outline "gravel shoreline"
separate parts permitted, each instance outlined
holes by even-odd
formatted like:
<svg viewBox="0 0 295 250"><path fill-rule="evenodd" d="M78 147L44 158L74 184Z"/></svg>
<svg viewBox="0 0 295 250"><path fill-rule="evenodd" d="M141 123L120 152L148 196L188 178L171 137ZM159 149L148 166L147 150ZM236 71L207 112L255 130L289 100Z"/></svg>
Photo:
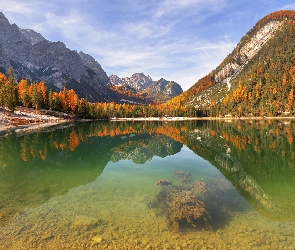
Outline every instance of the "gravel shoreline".
<svg viewBox="0 0 295 250"><path fill-rule="evenodd" d="M73 122L74 120L72 116L61 112L55 112L48 110L36 110L23 107L18 107L13 113L3 108L0 108L0 134L4 134L8 133L12 131L19 132L35 131L60 124L69 123Z"/></svg>

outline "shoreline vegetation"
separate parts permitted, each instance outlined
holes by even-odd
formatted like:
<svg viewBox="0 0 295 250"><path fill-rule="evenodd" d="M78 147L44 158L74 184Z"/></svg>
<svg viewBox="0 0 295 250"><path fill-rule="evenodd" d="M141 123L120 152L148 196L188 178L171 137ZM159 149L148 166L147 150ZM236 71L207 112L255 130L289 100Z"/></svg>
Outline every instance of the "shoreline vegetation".
<svg viewBox="0 0 295 250"><path fill-rule="evenodd" d="M244 121L265 120L295 120L295 117L283 117L285 116L277 117L229 117L231 116L223 117L148 117L118 118L114 117L109 119L81 119L69 114L57 111L45 110L36 110L32 108L21 107L19 106L12 112L4 108L0 108L0 135L6 134L13 131L17 133L37 132L46 128L58 125L62 125L71 124L77 122L100 121L104 120L108 120L113 122L120 121L151 121L170 122L200 120L217 120L229 122L234 121L240 120Z"/></svg>
<svg viewBox="0 0 295 250"><path fill-rule="evenodd" d="M244 120L289 119L294 119L295 112L291 109L282 110L278 112L265 112L259 108L257 112L242 112L243 110L236 112L231 109L218 112L210 108L206 109L198 109L194 106L187 106L177 102L173 104L169 102L165 103L136 105L128 103L104 102L97 102L93 103L89 102L87 98L79 98L73 89L68 90L66 87L66 79L64 80L63 87L59 92L48 91L44 82L29 82L23 79L17 83L14 78L13 69L8 68L8 78L0 71L0 133L2 134L10 131L23 132L27 130L31 132L40 130L43 128L65 123L72 123L82 121L97 121L101 120L114 121L152 121L167 122L197 120L223 120L227 121L236 120Z"/></svg>

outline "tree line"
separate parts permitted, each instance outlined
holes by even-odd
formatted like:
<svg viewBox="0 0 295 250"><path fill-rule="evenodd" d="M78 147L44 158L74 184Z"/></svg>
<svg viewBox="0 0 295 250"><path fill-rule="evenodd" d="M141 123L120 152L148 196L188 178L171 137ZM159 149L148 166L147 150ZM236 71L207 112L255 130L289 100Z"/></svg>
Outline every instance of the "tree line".
<svg viewBox="0 0 295 250"><path fill-rule="evenodd" d="M64 80L63 87L59 92L48 91L47 87L43 81L37 82L30 82L26 79L22 79L17 83L14 77L13 69L9 67L7 76L0 72L0 107L7 107L11 112L15 110L17 106L22 106L30 108L35 108L36 110L47 109L54 111L58 111L67 113L79 118L102 119L107 119L115 117L121 118L152 117L177 116L196 116L196 110L182 106L174 106L167 104L155 104L144 105L109 102L110 103L102 102L91 103L85 98L79 98L73 89L68 90L66 87L66 80Z"/></svg>

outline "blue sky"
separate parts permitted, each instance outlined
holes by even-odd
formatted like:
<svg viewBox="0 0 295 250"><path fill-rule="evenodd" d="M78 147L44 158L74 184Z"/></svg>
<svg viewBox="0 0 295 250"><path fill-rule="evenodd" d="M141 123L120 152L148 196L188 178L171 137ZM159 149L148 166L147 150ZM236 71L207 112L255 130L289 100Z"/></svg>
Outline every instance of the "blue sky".
<svg viewBox="0 0 295 250"><path fill-rule="evenodd" d="M11 23L15 23L21 28L30 28L40 33L47 39L51 41L63 41L69 49L85 52L93 56L101 65L108 75L115 74L121 77L130 76L134 73L143 73L151 76L154 81L163 78L176 81L185 90L192 86L198 79L204 76L217 67L222 61L234 48L240 40L242 36L252 28L258 20L273 11L284 9L295 9L295 1L283 0L184 0L51 0L8 0L0 0L0 9Z"/></svg>

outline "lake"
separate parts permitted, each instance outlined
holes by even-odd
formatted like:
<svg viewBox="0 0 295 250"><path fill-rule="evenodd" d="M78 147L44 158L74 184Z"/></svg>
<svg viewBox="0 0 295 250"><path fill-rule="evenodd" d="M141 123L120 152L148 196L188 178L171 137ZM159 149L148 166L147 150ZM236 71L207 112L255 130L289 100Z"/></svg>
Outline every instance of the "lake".
<svg viewBox="0 0 295 250"><path fill-rule="evenodd" d="M258 121L232 121L148 122L93 122L50 128L33 134L22 134L12 133L0 136L0 249L295 249L295 243L295 123L287 120L262 120Z"/></svg>

